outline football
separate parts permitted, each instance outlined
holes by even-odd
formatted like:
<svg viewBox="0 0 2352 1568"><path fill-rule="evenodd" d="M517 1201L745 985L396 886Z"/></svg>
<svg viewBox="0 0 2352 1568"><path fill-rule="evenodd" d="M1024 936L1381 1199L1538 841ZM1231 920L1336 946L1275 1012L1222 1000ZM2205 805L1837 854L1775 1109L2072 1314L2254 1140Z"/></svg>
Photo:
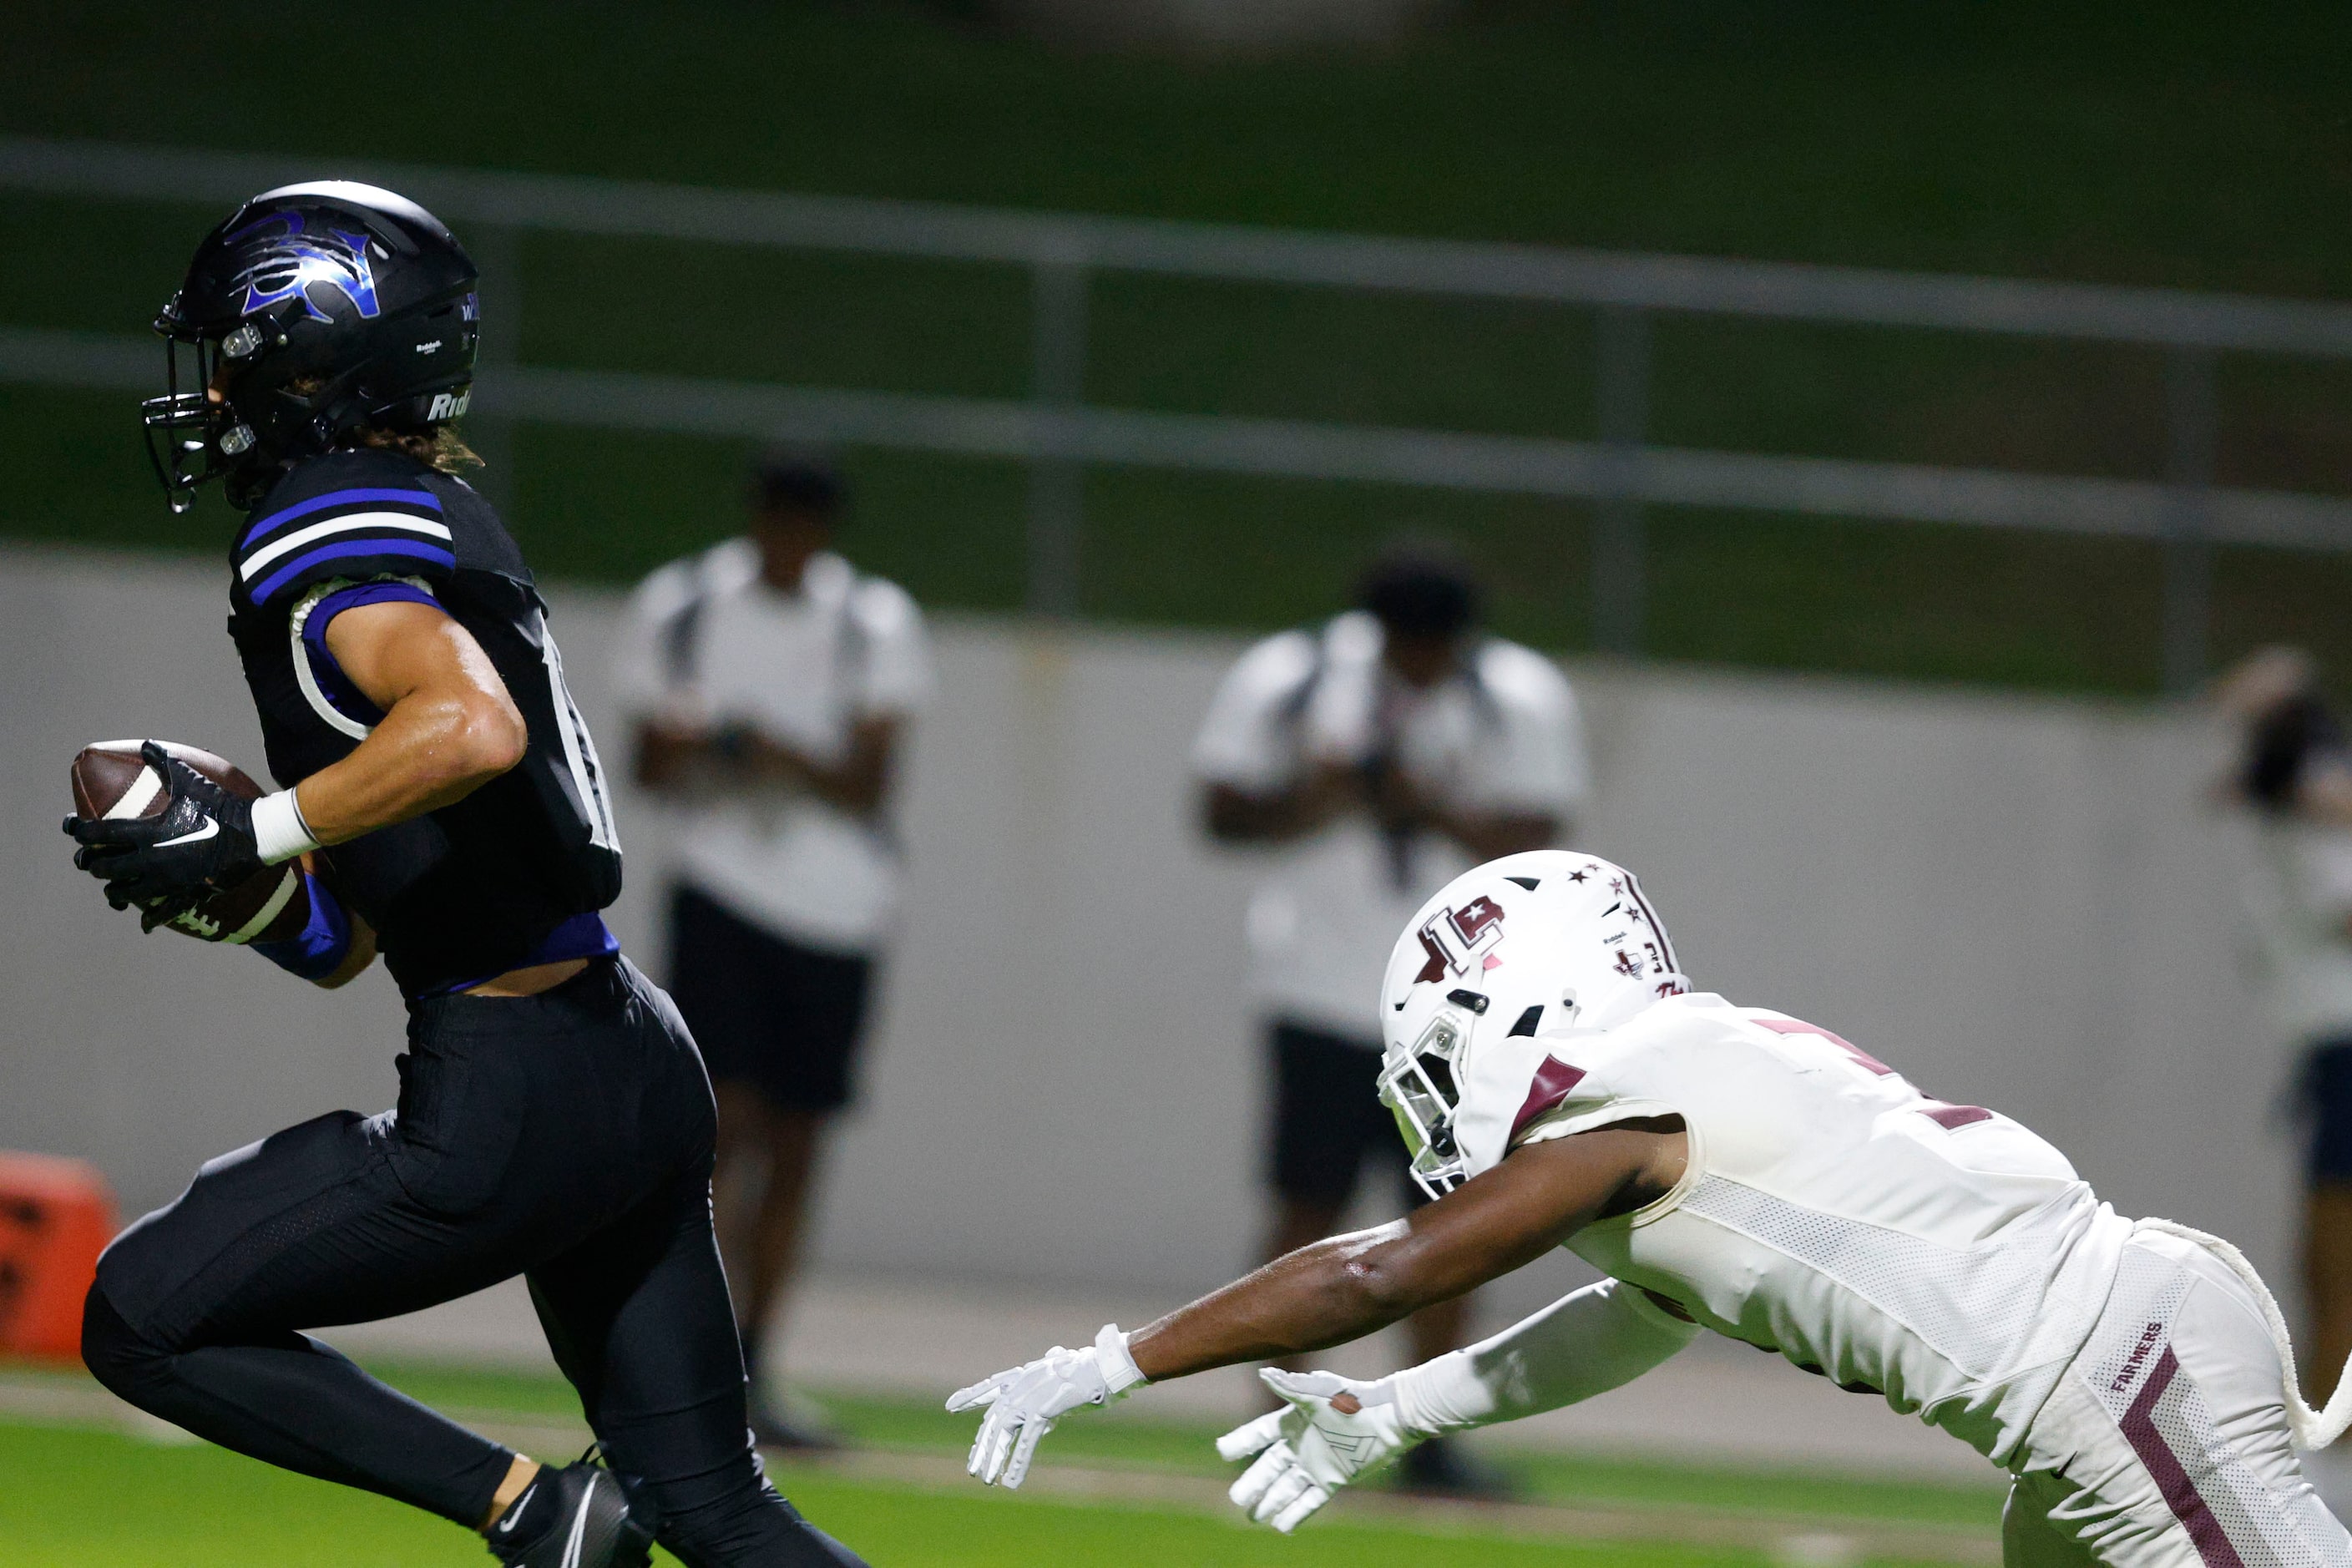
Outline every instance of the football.
<svg viewBox="0 0 2352 1568"><path fill-rule="evenodd" d="M302 888L297 861L260 870L237 885L214 893L167 923L170 928L206 941L264 941L287 939L299 933L308 917L308 900ZM73 760L70 775L74 810L79 816L121 819L159 815L169 803L163 777L142 761L141 739L100 742L83 748ZM265 792L249 775L217 754L191 746L163 741L165 751L233 794L250 801Z"/></svg>

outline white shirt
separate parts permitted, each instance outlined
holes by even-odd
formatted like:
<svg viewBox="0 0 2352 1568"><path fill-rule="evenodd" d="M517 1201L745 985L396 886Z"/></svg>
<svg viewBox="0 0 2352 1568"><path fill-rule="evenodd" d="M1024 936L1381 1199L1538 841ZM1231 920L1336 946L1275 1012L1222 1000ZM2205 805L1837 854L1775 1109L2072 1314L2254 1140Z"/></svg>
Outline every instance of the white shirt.
<svg viewBox="0 0 2352 1568"><path fill-rule="evenodd" d="M2266 1000L2277 1028L2299 1043L2352 1035L2352 828L2266 816L2257 822L2258 858L2246 880L2245 900L2255 936Z"/></svg>
<svg viewBox="0 0 2352 1568"><path fill-rule="evenodd" d="M661 568L635 591L623 629L615 674L624 713L716 728L740 723L824 763L840 760L860 720L916 713L930 694L934 675L922 618L912 598L894 584L857 573L838 555L823 552L809 559L797 591L782 593L763 581L757 545L740 538ZM683 880L779 936L835 952L870 952L887 936L896 912L900 878L898 858L883 826L801 792L719 794L679 803L678 869Z"/></svg>
<svg viewBox="0 0 2352 1568"><path fill-rule="evenodd" d="M1557 665L1528 648L1495 638L1475 645L1471 671L1419 692L1396 680L1381 662L1382 629L1370 615L1350 611L1318 631L1287 631L1256 644L1232 668L1215 694L1193 747L1195 777L1256 794L1291 787L1314 760L1361 763L1386 746L1416 785L1458 808L1570 816L1585 798L1588 771L1574 693ZM1418 834L1402 854L1361 813L1349 813L1310 837L1268 848L1269 870L1252 899L1248 918L1255 995L1266 1015L1377 1043L1376 999L1394 938L1427 898L1474 863L1451 838Z"/></svg>
<svg viewBox="0 0 2352 1568"><path fill-rule="evenodd" d="M1680 1115L1689 1131L1688 1171L1672 1193L1641 1211L1587 1227L1568 1245L1596 1268L1681 1303L1703 1327L1762 1347L1953 1433L1997 1462L2006 1461L2099 1316L2132 1226L2098 1200L2059 1151L2004 1115L1928 1099L1889 1068L1811 1025L1703 994L1663 1000L1618 1027L1496 1040L1465 1063L1457 1131L1474 1172L1493 1166L1512 1145L1571 1134L1633 1117Z"/></svg>

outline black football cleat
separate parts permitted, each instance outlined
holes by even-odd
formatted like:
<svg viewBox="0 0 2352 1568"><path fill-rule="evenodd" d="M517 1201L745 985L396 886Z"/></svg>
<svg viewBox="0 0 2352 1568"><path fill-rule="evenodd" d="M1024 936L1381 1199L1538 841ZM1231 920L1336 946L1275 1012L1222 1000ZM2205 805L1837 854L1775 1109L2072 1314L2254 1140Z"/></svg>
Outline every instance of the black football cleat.
<svg viewBox="0 0 2352 1568"><path fill-rule="evenodd" d="M633 1518L616 1477L597 1462L598 1451L593 1447L581 1460L562 1468L543 1467L521 1496L503 1512L486 1533L492 1555L514 1568L649 1568L651 1533Z"/></svg>

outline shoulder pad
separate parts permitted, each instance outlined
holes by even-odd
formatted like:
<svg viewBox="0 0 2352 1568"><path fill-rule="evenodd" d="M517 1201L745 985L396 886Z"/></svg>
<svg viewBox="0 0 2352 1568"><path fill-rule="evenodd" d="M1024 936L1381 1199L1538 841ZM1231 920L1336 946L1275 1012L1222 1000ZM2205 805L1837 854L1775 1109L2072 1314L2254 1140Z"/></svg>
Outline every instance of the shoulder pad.
<svg viewBox="0 0 2352 1568"><path fill-rule="evenodd" d="M310 586L332 578L362 579L376 575L413 575L438 581L454 574L456 560L441 500L425 482L430 469L396 453L337 452L298 465L269 492L238 538L233 555L239 590L255 605L289 604Z"/></svg>

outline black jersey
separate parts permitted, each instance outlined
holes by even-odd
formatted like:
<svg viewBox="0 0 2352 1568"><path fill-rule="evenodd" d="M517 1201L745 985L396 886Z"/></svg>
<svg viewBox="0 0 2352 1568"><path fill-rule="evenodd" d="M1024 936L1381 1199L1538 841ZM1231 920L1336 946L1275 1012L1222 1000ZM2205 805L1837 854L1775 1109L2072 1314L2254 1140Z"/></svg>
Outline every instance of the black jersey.
<svg viewBox="0 0 2352 1568"><path fill-rule="evenodd" d="M415 996L475 982L543 957L551 934L609 905L621 889L621 859L597 752L564 681L562 661L529 568L490 506L467 484L399 454L355 449L297 463L256 507L233 548L230 627L257 710L270 773L287 788L350 753L383 716L343 678L324 643L326 624L347 607L393 597L431 602L462 624L489 656L529 729L523 762L454 805L326 850L343 900L375 929L388 967L404 992Z"/></svg>

